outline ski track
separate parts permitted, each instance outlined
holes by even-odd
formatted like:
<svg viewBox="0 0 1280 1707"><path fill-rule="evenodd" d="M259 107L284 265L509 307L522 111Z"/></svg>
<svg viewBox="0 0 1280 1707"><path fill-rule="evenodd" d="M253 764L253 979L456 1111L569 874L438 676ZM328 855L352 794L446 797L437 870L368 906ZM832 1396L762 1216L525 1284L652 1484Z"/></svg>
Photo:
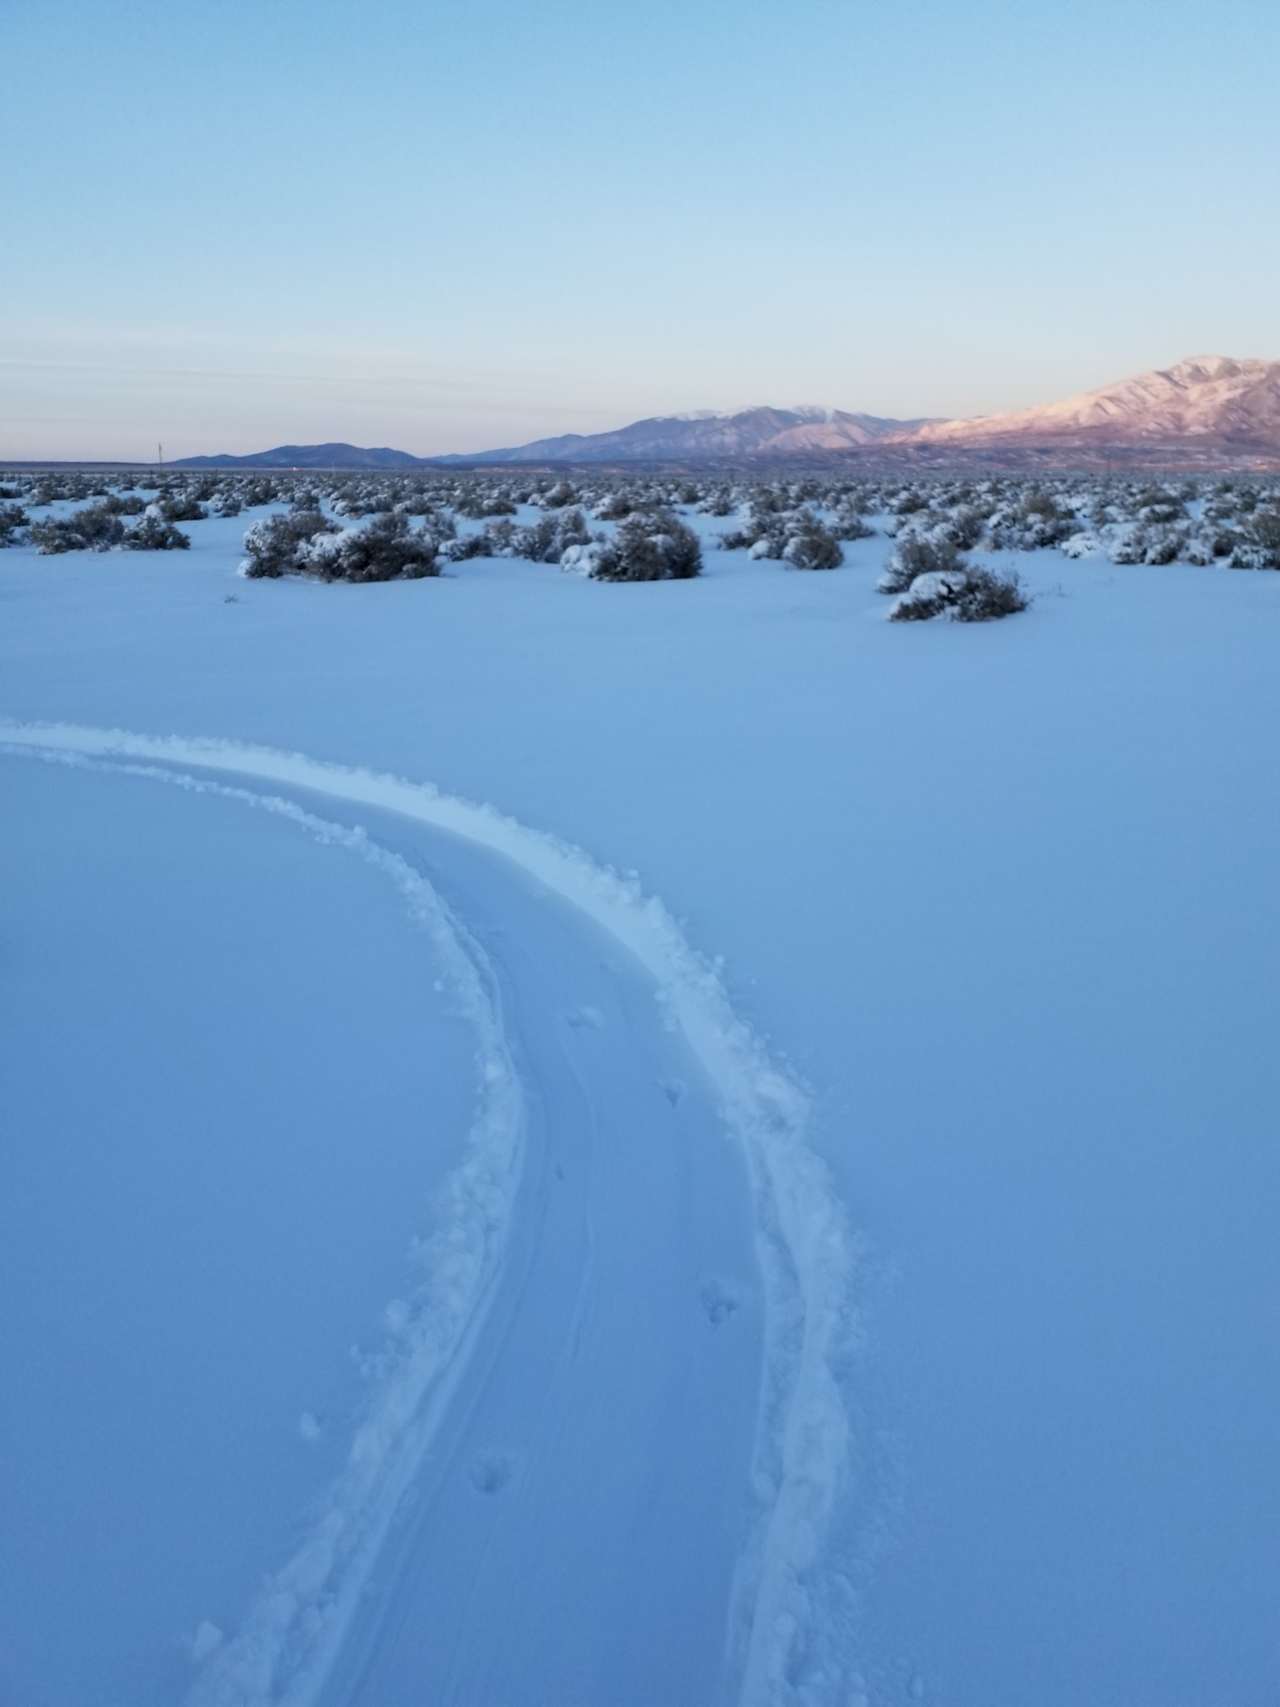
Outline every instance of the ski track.
<svg viewBox="0 0 1280 1707"><path fill-rule="evenodd" d="M420 872L363 832L321 819L290 800L243 785L266 783L413 820L507 859L615 940L654 982L666 1024L683 1036L714 1090L725 1125L740 1145L749 1180L765 1308L765 1365L751 1474L758 1517L738 1567L729 1616L726 1674L743 1707L856 1700L860 1688L845 1615L849 1588L823 1558L827 1530L850 1468L851 1431L835 1368L856 1334L853 1242L826 1168L807 1143L808 1100L730 1005L717 968L694 950L660 899L645 895L635 874L603 869L580 850L496 811L397 777L232 741L0 720L0 741L7 752L147 776L277 813L318 839L354 851L397 884L413 918L428 930L479 1037L480 1109L462 1161L443 1188L423 1286L338 1481L294 1556L268 1579L241 1630L207 1657L190 1699L191 1707L312 1707L319 1701L399 1505L447 1412L452 1393L478 1340L502 1264L520 1176L527 1109L505 1035L497 982L483 952ZM240 783L212 782L201 772L232 776Z"/></svg>

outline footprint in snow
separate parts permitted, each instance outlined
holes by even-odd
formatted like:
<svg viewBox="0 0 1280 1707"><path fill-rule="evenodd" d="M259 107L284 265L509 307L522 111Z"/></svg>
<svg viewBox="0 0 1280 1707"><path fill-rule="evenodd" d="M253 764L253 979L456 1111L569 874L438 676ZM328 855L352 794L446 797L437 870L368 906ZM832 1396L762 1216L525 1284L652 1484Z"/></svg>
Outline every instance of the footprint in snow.
<svg viewBox="0 0 1280 1707"><path fill-rule="evenodd" d="M576 1030L590 1029L603 1030L606 1023L603 1014L595 1006L585 1005L570 1012L565 1016L568 1024Z"/></svg>
<svg viewBox="0 0 1280 1707"><path fill-rule="evenodd" d="M677 1079L662 1081L660 1087L672 1108L678 1107L686 1095L686 1087L683 1082Z"/></svg>
<svg viewBox="0 0 1280 1707"><path fill-rule="evenodd" d="M493 1451L479 1455L473 1462L470 1469L470 1479L477 1492L488 1495L499 1492L509 1483L516 1467L516 1458L514 1454L502 1451Z"/></svg>
<svg viewBox="0 0 1280 1707"><path fill-rule="evenodd" d="M733 1316L740 1306L741 1300L737 1291L720 1280L712 1279L703 1283L700 1296L702 1307L709 1322L713 1327L718 1327Z"/></svg>

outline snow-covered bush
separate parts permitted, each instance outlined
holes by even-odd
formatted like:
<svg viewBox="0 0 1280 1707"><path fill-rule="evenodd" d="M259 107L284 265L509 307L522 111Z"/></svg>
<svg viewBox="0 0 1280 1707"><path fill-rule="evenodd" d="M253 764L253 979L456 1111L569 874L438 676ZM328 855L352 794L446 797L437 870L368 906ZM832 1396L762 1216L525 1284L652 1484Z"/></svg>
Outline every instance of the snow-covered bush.
<svg viewBox="0 0 1280 1707"><path fill-rule="evenodd" d="M596 577L602 552L605 548L605 540L594 540L589 542L570 545L563 554L560 563L561 569L568 573L573 573L588 577Z"/></svg>
<svg viewBox="0 0 1280 1707"><path fill-rule="evenodd" d="M244 536L243 547L247 555L240 570L247 578L276 578L301 568L301 556L317 534L336 531L336 525L318 511L272 516L252 524Z"/></svg>
<svg viewBox="0 0 1280 1707"><path fill-rule="evenodd" d="M809 570L827 570L839 567L843 561L841 546L835 535L810 512L804 510L788 535L783 550L783 560L793 568Z"/></svg>
<svg viewBox="0 0 1280 1707"><path fill-rule="evenodd" d="M1176 562L1184 554L1188 539L1187 531L1158 523L1146 529L1146 549L1143 561L1148 564L1163 565Z"/></svg>
<svg viewBox="0 0 1280 1707"><path fill-rule="evenodd" d="M0 501L0 547L12 544L19 530L26 526L27 514L20 504Z"/></svg>
<svg viewBox="0 0 1280 1707"><path fill-rule="evenodd" d="M272 476L256 476L247 481L241 493L242 504L246 508L256 508L276 501L280 494L279 484Z"/></svg>
<svg viewBox="0 0 1280 1707"><path fill-rule="evenodd" d="M1017 575L1003 575L969 564L954 569L923 573L896 598L888 613L889 621L917 621L938 618L967 623L994 620L1025 610L1030 602Z"/></svg>
<svg viewBox="0 0 1280 1707"><path fill-rule="evenodd" d="M1135 501L1140 519L1145 523L1164 524L1186 520L1185 504L1177 495L1160 488L1147 488L1136 495Z"/></svg>
<svg viewBox="0 0 1280 1707"><path fill-rule="evenodd" d="M788 512L787 500L783 492L767 487L754 489L750 500L748 517L741 525L720 536L720 547L725 550L746 549L753 558L783 559L791 524L796 520Z"/></svg>
<svg viewBox="0 0 1280 1707"><path fill-rule="evenodd" d="M486 554L496 557L512 557L516 556L515 543L518 531L514 522L504 517L487 525L483 536L486 541Z"/></svg>
<svg viewBox="0 0 1280 1707"><path fill-rule="evenodd" d="M159 501L159 511L164 520L172 523L205 519L208 513L200 502L185 493L179 493L162 497Z"/></svg>
<svg viewBox="0 0 1280 1707"><path fill-rule="evenodd" d="M1103 543L1098 534L1085 529L1072 535L1063 542L1060 548L1065 556L1073 560L1077 560L1101 556L1104 551Z"/></svg>
<svg viewBox="0 0 1280 1707"><path fill-rule="evenodd" d="M122 543L127 550L158 550L189 549L191 542L189 536L172 523L165 520L150 509L147 514L133 527L125 531Z"/></svg>
<svg viewBox="0 0 1280 1707"><path fill-rule="evenodd" d="M969 550L978 545L985 531L987 516L981 508L971 504L962 504L944 514L941 526L944 536L962 551Z"/></svg>
<svg viewBox="0 0 1280 1707"><path fill-rule="evenodd" d="M719 545L722 550L730 551L740 549L752 549L759 541L760 535L750 523L741 527L735 528L719 536Z"/></svg>
<svg viewBox="0 0 1280 1707"><path fill-rule="evenodd" d="M991 548L999 550L1030 550L1046 548L1060 543L1081 531L1081 524L1071 497L1067 493L1049 491L1039 487L1023 490L1018 484L1006 484L986 520L986 533Z"/></svg>
<svg viewBox="0 0 1280 1707"><path fill-rule="evenodd" d="M572 545L588 543L590 535L582 509L566 507L541 516L529 526L516 528L503 536L511 554L541 563L560 563L566 550Z"/></svg>
<svg viewBox="0 0 1280 1707"><path fill-rule="evenodd" d="M701 567L701 551L697 535L668 510L636 511L620 523L613 539L602 542L591 574L596 580L632 582L691 578L699 574Z"/></svg>
<svg viewBox="0 0 1280 1707"><path fill-rule="evenodd" d="M143 514L147 507L142 498L134 494L124 496L111 494L104 499L100 507L115 515L124 516L137 516Z"/></svg>
<svg viewBox="0 0 1280 1707"><path fill-rule="evenodd" d="M48 519L31 523L30 538L42 555L55 554L84 549L105 551L122 542L125 531L122 520L105 505L87 506L60 520Z"/></svg>
<svg viewBox="0 0 1280 1707"><path fill-rule="evenodd" d="M874 536L875 529L866 522L862 512L852 504L845 503L836 508L829 525L830 531L837 540L848 542Z"/></svg>
<svg viewBox="0 0 1280 1707"><path fill-rule="evenodd" d="M820 521L809 506L791 507L792 494L764 489L753 494L748 519L740 526L720 536L720 547L725 550L746 549L753 560L770 559L784 561L797 568L826 569L838 567L843 561L839 538L860 537L871 531L857 518L846 518L846 528L839 535Z"/></svg>
<svg viewBox="0 0 1280 1707"><path fill-rule="evenodd" d="M1232 566L1265 569L1280 570L1280 508L1256 508L1243 526L1231 557Z"/></svg>
<svg viewBox="0 0 1280 1707"><path fill-rule="evenodd" d="M1135 523L1115 523L1108 529L1109 543L1109 554L1112 562L1121 565L1137 564L1145 561L1146 545L1146 534L1140 525Z"/></svg>
<svg viewBox="0 0 1280 1707"><path fill-rule="evenodd" d="M411 529L407 517L399 511L377 516L367 527L315 534L300 548L297 558L298 571L329 581L343 580L358 583L383 582L395 579L418 579L440 575L440 539L426 530Z"/></svg>
<svg viewBox="0 0 1280 1707"><path fill-rule="evenodd" d="M928 574L953 573L965 568L957 546L948 539L909 534L900 537L877 584L879 591L888 594L902 594L920 577Z"/></svg>
<svg viewBox="0 0 1280 1707"><path fill-rule="evenodd" d="M517 512L515 503L505 495L487 493L483 486L478 486L462 493L456 501L454 507L457 514L470 519L487 519L513 515Z"/></svg>
<svg viewBox="0 0 1280 1707"><path fill-rule="evenodd" d="M486 532L458 535L440 542L438 555L443 562L455 563L493 554L490 537Z"/></svg>
<svg viewBox="0 0 1280 1707"><path fill-rule="evenodd" d="M1185 553L1189 540L1189 530L1164 524L1139 523L1116 524L1109 528L1111 561L1119 565L1141 564L1162 565L1178 561Z"/></svg>

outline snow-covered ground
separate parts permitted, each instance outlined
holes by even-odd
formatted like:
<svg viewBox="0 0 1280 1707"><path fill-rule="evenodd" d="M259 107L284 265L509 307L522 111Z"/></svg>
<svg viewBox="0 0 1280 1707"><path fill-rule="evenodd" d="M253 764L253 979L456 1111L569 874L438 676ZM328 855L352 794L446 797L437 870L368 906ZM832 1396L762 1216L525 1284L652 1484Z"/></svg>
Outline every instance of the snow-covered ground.
<svg viewBox="0 0 1280 1707"><path fill-rule="evenodd" d="M0 1698L52 1707L181 1701L524 1704L937 1703L955 1707L1270 1707L1280 1675L1280 1319L1274 1022L1278 576L998 554L1039 595L1027 614L989 626L887 625L874 582L890 541L859 540L830 575L710 551L697 581L610 587L518 560L463 562L440 579L359 587L236 579L244 517L190 524L190 553L0 554L6 1114L2 1311L9 1377L1 1419Z"/></svg>

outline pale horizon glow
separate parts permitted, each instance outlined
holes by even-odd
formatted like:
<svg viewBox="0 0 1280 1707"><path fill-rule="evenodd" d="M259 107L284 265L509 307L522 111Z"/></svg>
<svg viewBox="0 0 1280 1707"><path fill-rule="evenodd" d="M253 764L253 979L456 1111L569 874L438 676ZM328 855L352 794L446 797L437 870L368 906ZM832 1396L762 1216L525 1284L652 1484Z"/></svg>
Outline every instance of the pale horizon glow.
<svg viewBox="0 0 1280 1707"><path fill-rule="evenodd" d="M15 0L0 31L9 63L41 70L11 81L0 123L7 159L33 163L5 185L8 264L0 278L0 458L168 458L334 440L433 454L478 451L559 433L604 431L644 416L802 401L892 417L978 415L1041 403L1196 355L1280 356L1273 282L1280 268L1280 234L1270 216L1280 127L1270 89L1280 23L1263 0L1126 4L927 0L889 15L865 5L801 0L784 14L755 0L602 12L577 0L357 8L342 0L280 0L268 10L237 0L197 13L156 4Z"/></svg>

